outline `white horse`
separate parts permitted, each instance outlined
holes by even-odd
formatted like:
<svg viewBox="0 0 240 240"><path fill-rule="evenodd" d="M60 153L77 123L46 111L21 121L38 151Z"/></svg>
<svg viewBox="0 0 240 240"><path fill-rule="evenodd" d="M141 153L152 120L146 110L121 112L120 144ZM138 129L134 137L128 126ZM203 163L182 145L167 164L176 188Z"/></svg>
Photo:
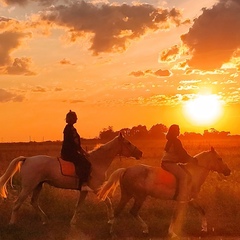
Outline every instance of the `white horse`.
<svg viewBox="0 0 240 240"><path fill-rule="evenodd" d="M0 178L0 194L3 198L7 198L7 191L6 184L14 175L20 169L21 185L21 191L17 199L14 203L10 221L9 224L16 224L17 220L17 214L20 207L30 193L32 193L31 204L40 216L43 223L47 223L47 216L39 206L38 203L38 199L43 183L47 183L52 186L65 189L73 189L78 190L78 180L76 176L64 176L61 172L59 162L57 157L54 157L42 155L37 155L39 156L25 157L21 156L16 158L11 161L5 173ZM134 157L137 159L141 158L142 152L129 141L120 134L112 140L96 149L89 152L89 159L92 165L92 170L89 185L96 193L98 188L102 185L106 178L106 172L114 158L118 155L128 157ZM80 211L80 207L86 197L88 192L81 191L74 214L71 220L71 224L76 224L78 214ZM109 218L113 218L113 211L111 202L109 198L106 198L106 206L107 204ZM72 164L69 161L68 164Z"/></svg>
<svg viewBox="0 0 240 240"><path fill-rule="evenodd" d="M121 189L121 199L114 212L114 217L111 221L111 226L110 233L113 234L113 225L116 219L122 211L130 199L134 198L134 203L130 211L132 215L141 225L143 233L149 233L148 226L139 215L139 211L147 196L165 200L175 200L175 195L177 187L176 179L173 175L159 167L154 167L140 164L131 167L118 169L111 174L108 180L100 189L97 196L103 201L109 194L114 192L119 184ZM194 199L196 199L202 185L206 179L210 171L215 171L226 176L230 175L230 170L213 148L211 150L200 153L194 157L198 159L198 164L190 163L185 166L192 176L192 182L190 191L192 200L188 203L193 207L202 215L202 231L207 231L207 222L204 211ZM178 237L174 229L179 229L178 222L182 220L186 204L178 204L173 216L168 232L171 237Z"/></svg>

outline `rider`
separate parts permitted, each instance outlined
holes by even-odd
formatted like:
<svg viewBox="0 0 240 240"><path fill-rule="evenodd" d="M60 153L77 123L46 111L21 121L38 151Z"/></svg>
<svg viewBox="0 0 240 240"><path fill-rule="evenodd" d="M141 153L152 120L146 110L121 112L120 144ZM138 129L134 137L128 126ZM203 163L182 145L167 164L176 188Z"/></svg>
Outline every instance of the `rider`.
<svg viewBox="0 0 240 240"><path fill-rule="evenodd" d="M176 196L178 201L183 202L188 201L189 199L189 185L191 180L191 176L184 166L187 162L194 161L195 164L197 160L198 159L191 157L183 147L181 142L178 137L180 133L180 129L178 125L174 124L172 125L171 125L166 135L167 142L164 149L165 151L161 164L163 169L171 173L176 177L178 184L178 191L179 192L174 195Z"/></svg>
<svg viewBox="0 0 240 240"><path fill-rule="evenodd" d="M81 147L81 143L80 136L77 131L73 125L77 122L77 117L76 113L70 110L67 114L66 117L66 121L67 125L65 127L63 132L64 136L61 152L61 156L64 160L72 162L75 166L76 172L79 178L79 187L81 191L93 191L87 184L90 175L91 169L91 164L88 160L88 153L84 151L85 150Z"/></svg>

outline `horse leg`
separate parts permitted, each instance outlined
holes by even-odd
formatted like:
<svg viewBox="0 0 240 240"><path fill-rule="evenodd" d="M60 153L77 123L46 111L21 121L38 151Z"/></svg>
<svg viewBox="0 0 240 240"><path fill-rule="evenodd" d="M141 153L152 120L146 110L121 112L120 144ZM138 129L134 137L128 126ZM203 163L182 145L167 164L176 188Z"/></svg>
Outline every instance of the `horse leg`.
<svg viewBox="0 0 240 240"><path fill-rule="evenodd" d="M38 203L38 200L40 193L42 189L42 184L44 183L40 183L33 191L33 192L31 200L31 204L36 211L37 213L41 218L43 224L46 224L48 220L46 215L40 207Z"/></svg>
<svg viewBox="0 0 240 240"><path fill-rule="evenodd" d="M75 211L70 223L72 225L76 225L78 217L78 216L80 213L80 208L84 201L88 193L87 191L86 191L81 192L80 190L78 201L76 205Z"/></svg>
<svg viewBox="0 0 240 240"><path fill-rule="evenodd" d="M104 201L107 207L108 221L109 224L111 224L111 222L112 222L114 218L114 214L113 210L112 203L109 197L106 197L105 201Z"/></svg>
<svg viewBox="0 0 240 240"><path fill-rule="evenodd" d="M177 205L174 211L172 219L168 230L168 235L169 233L170 238L178 238L178 234L177 233L181 231L181 229L184 217L186 213L186 209L188 204L187 202L185 203L181 203L177 202Z"/></svg>
<svg viewBox="0 0 240 240"><path fill-rule="evenodd" d="M128 202L131 198L131 196L129 196L129 195L125 193L125 195L122 191L121 196L121 197L119 202L114 212L114 219L113 217L111 221L109 221L110 227L110 234L112 235L114 231L113 229L114 225L115 221L116 223L116 218L119 217L120 214Z"/></svg>
<svg viewBox="0 0 240 240"><path fill-rule="evenodd" d="M16 201L15 202L13 207L11 216L10 220L9 225L14 225L16 223L17 219L17 215L18 211L22 204L26 199L31 191L30 189L22 188L22 189Z"/></svg>
<svg viewBox="0 0 240 240"><path fill-rule="evenodd" d="M142 232L145 234L148 234L149 233L149 229L148 226L140 216L139 213L138 215L140 209L142 205L145 200L145 198L142 198L138 199L134 198L134 202L133 206L130 211L131 215L139 222L142 228Z"/></svg>
<svg viewBox="0 0 240 240"><path fill-rule="evenodd" d="M207 232L207 221L205 211L196 201L191 201L190 204L190 206L197 210L201 216L201 227L202 227L201 231L203 232Z"/></svg>

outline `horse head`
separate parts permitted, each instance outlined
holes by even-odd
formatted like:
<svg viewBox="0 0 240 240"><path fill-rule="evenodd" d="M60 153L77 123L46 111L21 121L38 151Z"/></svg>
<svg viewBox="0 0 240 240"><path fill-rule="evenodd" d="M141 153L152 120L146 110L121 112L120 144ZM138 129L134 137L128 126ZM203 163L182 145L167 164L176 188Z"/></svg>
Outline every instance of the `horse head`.
<svg viewBox="0 0 240 240"><path fill-rule="evenodd" d="M118 141L120 145L120 149L119 154L121 156L129 157L133 157L137 159L137 160L141 158L143 153L142 152L141 150L140 150L128 140L121 134L123 133L119 133L118 137Z"/></svg>
<svg viewBox="0 0 240 240"><path fill-rule="evenodd" d="M225 176L229 176L231 172L231 171L225 162L224 163L222 159L219 155L212 146L210 150L211 151L204 152L203 157L201 161L201 166L206 168L207 169L211 170L209 171L214 171ZM200 154L196 157L199 158L201 154Z"/></svg>

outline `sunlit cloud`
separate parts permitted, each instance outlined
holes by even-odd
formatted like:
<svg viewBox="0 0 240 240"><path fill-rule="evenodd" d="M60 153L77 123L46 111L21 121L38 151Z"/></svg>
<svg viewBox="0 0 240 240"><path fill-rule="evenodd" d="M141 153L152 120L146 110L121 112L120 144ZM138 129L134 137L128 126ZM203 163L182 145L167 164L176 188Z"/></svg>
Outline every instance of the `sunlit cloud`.
<svg viewBox="0 0 240 240"><path fill-rule="evenodd" d="M141 77L145 76L145 72L141 71L134 71L136 72L132 72L128 75L131 75L137 77Z"/></svg>
<svg viewBox="0 0 240 240"><path fill-rule="evenodd" d="M3 89L0 89L0 102L22 102L24 100L24 96L19 94L12 93Z"/></svg>
<svg viewBox="0 0 240 240"><path fill-rule="evenodd" d="M170 62L175 61L178 57L179 51L179 47L176 45L174 46L169 49L167 49L163 51L162 52L160 55L160 61L165 61Z"/></svg>
<svg viewBox="0 0 240 240"><path fill-rule="evenodd" d="M48 6L52 5L54 3L59 2L59 0L1 0L0 2L2 2L6 4L7 5L16 5L25 6L30 3L33 2L37 2L39 5Z"/></svg>
<svg viewBox="0 0 240 240"><path fill-rule="evenodd" d="M75 99L73 100L69 100L70 103L83 103L84 101L79 99Z"/></svg>
<svg viewBox="0 0 240 240"><path fill-rule="evenodd" d="M69 60L65 58L61 60L60 61L59 63L63 65L76 65Z"/></svg>
<svg viewBox="0 0 240 240"><path fill-rule="evenodd" d="M155 76L160 77L166 77L171 75L171 72L168 70L164 70L160 69L154 72L154 74Z"/></svg>
<svg viewBox="0 0 240 240"><path fill-rule="evenodd" d="M188 68L188 70L187 68L184 74L189 75L214 75L227 74L229 73L222 69L209 70L205 70L193 69Z"/></svg>
<svg viewBox="0 0 240 240"><path fill-rule="evenodd" d="M64 90L62 88L58 87L57 87L53 90L57 92Z"/></svg>
<svg viewBox="0 0 240 240"><path fill-rule="evenodd" d="M19 22L13 19L5 18L1 17L0 20L0 74L19 75L23 75L28 76L35 75L35 72L31 70L32 63L31 58L27 57L22 57L14 58L11 56L13 52L20 48L24 45L26 40L32 37L31 31L24 31L23 25Z"/></svg>
<svg viewBox="0 0 240 240"><path fill-rule="evenodd" d="M6 67L5 70L4 74L15 75L20 75L31 76L36 74L36 73L30 70L30 67L32 62L30 58L23 57L21 58L15 58L13 63L12 64L12 65Z"/></svg>
<svg viewBox="0 0 240 240"><path fill-rule="evenodd" d="M156 71L151 70L139 71L134 71L129 74L130 76L139 77L149 76L162 77L167 77L171 76L172 73L168 70L164 70L160 69Z"/></svg>
<svg viewBox="0 0 240 240"><path fill-rule="evenodd" d="M193 26L189 30L189 32L181 36L182 41L189 49L191 56L188 60L187 63L191 68L195 68L203 70L212 70L221 68L223 64L229 62L234 54L235 50L236 52L240 46L239 35L240 37L240 4L239 0L221 0L215 5L209 9L202 9L202 15L195 19Z"/></svg>
<svg viewBox="0 0 240 240"><path fill-rule="evenodd" d="M46 88L40 86L37 86L31 90L34 92L46 92Z"/></svg>
<svg viewBox="0 0 240 240"><path fill-rule="evenodd" d="M68 5L53 6L47 10L41 12L39 21L43 21L52 26L64 28L67 32L70 41L74 42L83 37L89 37L91 42L90 50L96 55L105 52L124 52L132 40L137 39L144 35L149 31L153 32L163 29L170 28L171 24L177 26L181 24L182 15L180 11L174 8L170 10L157 8L148 4L131 5L124 4L119 6L103 4L99 6L82 1L80 2L73 2Z"/></svg>

